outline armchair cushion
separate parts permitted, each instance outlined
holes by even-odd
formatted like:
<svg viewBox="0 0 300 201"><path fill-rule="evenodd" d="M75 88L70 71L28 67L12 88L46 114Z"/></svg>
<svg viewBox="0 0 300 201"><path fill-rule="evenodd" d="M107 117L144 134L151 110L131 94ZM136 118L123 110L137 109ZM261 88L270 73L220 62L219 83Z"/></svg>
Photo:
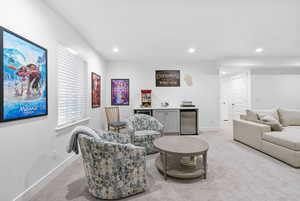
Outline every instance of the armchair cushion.
<svg viewBox="0 0 300 201"><path fill-rule="evenodd" d="M160 137L161 136L160 132L151 130L143 130L141 131L135 131L135 135L133 137L133 141L134 145L144 147L147 154L151 154L156 153L159 151L154 147L153 142L155 139Z"/></svg>
<svg viewBox="0 0 300 201"><path fill-rule="evenodd" d="M145 148L147 154L157 153L159 151L154 147L153 143L154 139L155 139L161 136L164 127L163 126L159 121L151 116L143 114L138 114L131 116L128 121L128 125L129 131L130 134L132 139L132 143L137 146L141 146Z"/></svg>
<svg viewBox="0 0 300 201"><path fill-rule="evenodd" d="M126 122L118 121L116 122L112 122L111 121L110 126L115 127L116 127L126 126L127 123Z"/></svg>

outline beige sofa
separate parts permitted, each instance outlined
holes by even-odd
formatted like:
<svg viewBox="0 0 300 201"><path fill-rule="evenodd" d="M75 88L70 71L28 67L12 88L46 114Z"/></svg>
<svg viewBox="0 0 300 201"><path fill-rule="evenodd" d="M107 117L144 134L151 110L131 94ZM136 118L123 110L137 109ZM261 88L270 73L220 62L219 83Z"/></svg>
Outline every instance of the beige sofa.
<svg viewBox="0 0 300 201"><path fill-rule="evenodd" d="M292 110L279 109L275 110L278 114L278 118L283 127L283 131L271 131L271 127L263 124L250 121L247 118L247 116L242 115L240 120L233 120L233 134L234 140L241 142L276 158L289 164L294 167L300 167L300 111ZM274 114L274 109L269 111L269 112Z"/></svg>

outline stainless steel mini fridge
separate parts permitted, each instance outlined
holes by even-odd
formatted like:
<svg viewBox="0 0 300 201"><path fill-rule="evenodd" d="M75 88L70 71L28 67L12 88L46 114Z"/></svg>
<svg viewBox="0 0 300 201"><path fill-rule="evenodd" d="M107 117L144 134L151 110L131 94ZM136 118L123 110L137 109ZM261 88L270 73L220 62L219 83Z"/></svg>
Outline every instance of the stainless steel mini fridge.
<svg viewBox="0 0 300 201"><path fill-rule="evenodd" d="M180 134L183 135L197 135L198 133L198 109L181 109L180 112Z"/></svg>

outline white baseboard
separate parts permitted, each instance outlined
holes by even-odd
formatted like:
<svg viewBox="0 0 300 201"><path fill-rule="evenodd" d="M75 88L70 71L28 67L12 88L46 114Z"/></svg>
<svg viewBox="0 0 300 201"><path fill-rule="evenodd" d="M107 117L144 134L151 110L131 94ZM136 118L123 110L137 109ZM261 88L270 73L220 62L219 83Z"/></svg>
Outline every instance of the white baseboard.
<svg viewBox="0 0 300 201"><path fill-rule="evenodd" d="M24 191L21 193L15 198L11 201L30 201L33 196L43 188L53 179L61 173L65 168L79 157L79 155L73 154L70 156L53 169L46 174Z"/></svg>
<svg viewBox="0 0 300 201"><path fill-rule="evenodd" d="M220 130L220 127L199 127L198 133L199 131L199 133L204 132L215 132Z"/></svg>

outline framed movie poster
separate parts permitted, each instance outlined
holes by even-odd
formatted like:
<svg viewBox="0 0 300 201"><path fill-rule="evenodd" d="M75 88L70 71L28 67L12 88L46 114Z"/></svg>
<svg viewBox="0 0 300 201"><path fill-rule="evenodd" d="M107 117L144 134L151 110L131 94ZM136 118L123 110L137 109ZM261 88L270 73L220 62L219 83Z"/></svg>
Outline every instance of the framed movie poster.
<svg viewBox="0 0 300 201"><path fill-rule="evenodd" d="M111 79L111 105L129 105L129 79Z"/></svg>
<svg viewBox="0 0 300 201"><path fill-rule="evenodd" d="M96 108L101 106L101 77L95 73L93 72L92 72L91 76L92 84L91 82L92 86L91 85L92 92L92 108Z"/></svg>
<svg viewBox="0 0 300 201"><path fill-rule="evenodd" d="M46 115L48 114L47 87L47 50L44 48L0 26L0 121L8 121Z"/></svg>
<svg viewBox="0 0 300 201"><path fill-rule="evenodd" d="M156 78L156 87L180 87L180 71L178 70L156 70L155 74Z"/></svg>

